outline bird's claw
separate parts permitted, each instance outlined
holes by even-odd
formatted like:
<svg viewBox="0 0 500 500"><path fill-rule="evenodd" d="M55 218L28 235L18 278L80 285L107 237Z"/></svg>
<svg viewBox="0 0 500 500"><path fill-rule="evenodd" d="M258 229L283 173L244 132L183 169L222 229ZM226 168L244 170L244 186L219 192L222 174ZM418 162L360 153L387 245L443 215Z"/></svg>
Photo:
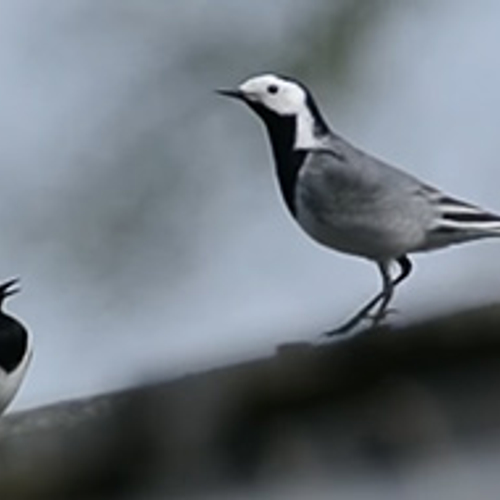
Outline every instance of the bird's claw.
<svg viewBox="0 0 500 500"><path fill-rule="evenodd" d="M399 311L395 308L389 308L378 311L374 314L369 314L366 319L370 320L372 328L380 326L389 316L397 314Z"/></svg>

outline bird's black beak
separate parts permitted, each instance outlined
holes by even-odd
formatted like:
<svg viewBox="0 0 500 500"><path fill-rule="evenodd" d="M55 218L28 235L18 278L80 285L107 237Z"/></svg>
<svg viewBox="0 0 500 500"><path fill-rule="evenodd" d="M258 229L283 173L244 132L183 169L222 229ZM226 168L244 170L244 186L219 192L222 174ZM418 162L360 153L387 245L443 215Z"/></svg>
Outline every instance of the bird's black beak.
<svg viewBox="0 0 500 500"><path fill-rule="evenodd" d="M246 100L246 96L245 95L241 90L237 89L217 89L216 93L223 96L231 98L245 101Z"/></svg>
<svg viewBox="0 0 500 500"><path fill-rule="evenodd" d="M2 299L20 292L19 283L19 278L15 278L1 284L0 285L0 300L3 300Z"/></svg>

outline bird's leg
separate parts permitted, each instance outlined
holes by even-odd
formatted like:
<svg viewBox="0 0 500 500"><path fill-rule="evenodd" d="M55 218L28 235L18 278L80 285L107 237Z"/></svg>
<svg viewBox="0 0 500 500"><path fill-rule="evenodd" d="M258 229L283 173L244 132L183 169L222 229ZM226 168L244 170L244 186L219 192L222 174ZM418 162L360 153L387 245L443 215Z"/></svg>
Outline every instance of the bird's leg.
<svg viewBox="0 0 500 500"><path fill-rule="evenodd" d="M389 268L387 264L379 264L379 268L383 279L383 289L381 293L382 296L380 304L377 310L373 315L369 315L372 322L372 326L375 327L379 325L390 313L397 311L394 309L389 309L388 307L394 295L395 287L409 275L412 268L412 264L408 257L404 256L397 260L398 264L400 265L401 271L398 277L393 282L390 277Z"/></svg>
<svg viewBox="0 0 500 500"><path fill-rule="evenodd" d="M387 316L389 312L388 307L390 302L394 295L395 285L391 278L388 263L380 263L379 266L383 282L383 288L381 294L381 299L379 303L378 307L376 311L373 315L368 315L372 322L372 327L378 326Z"/></svg>
<svg viewBox="0 0 500 500"><path fill-rule="evenodd" d="M408 257L402 256L396 260L400 266L401 270L400 274L391 282L387 264L378 264L380 269L384 285L382 291L375 296L367 303L351 318L339 327L324 334L328 337L347 333L362 321L370 317L370 313L380 302L381 304L374 316L374 325L379 324L388 312L387 308L394 292L395 287L405 279L411 273L412 265ZM388 290L388 283L390 283L390 290ZM391 293L388 295L388 291Z"/></svg>
<svg viewBox="0 0 500 500"><path fill-rule="evenodd" d="M328 337L330 337L347 333L351 330L362 321L367 318L369 318L369 314L374 307L384 298L383 292L381 292L375 296L359 310L359 311L343 324L341 326L329 331L324 334Z"/></svg>

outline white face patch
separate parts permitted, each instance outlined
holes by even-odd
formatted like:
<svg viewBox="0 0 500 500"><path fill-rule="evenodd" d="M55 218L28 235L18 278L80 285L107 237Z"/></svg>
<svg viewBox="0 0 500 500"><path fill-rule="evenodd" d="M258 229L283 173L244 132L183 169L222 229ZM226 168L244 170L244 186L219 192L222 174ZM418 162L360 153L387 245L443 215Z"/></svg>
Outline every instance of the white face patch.
<svg viewBox="0 0 500 500"><path fill-rule="evenodd" d="M280 116L295 116L297 121L297 126L294 147L307 149L317 147L322 141L316 136L314 119L307 103L307 95L305 90L298 84L292 81L284 79L272 74L265 74L248 79L239 86L239 90L244 94L246 99L250 102L257 103L261 105Z"/></svg>
<svg viewBox="0 0 500 500"><path fill-rule="evenodd" d="M285 116L298 115L306 106L306 93L298 84L278 77L271 74L250 78L240 85L239 90L244 93L248 100L254 102L259 103L279 115Z"/></svg>

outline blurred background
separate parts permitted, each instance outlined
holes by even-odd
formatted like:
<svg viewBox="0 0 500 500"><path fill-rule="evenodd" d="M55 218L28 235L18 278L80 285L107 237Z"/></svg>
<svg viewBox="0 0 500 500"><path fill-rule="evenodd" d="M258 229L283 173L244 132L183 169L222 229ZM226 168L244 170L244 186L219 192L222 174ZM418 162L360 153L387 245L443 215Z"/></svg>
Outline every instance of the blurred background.
<svg viewBox="0 0 500 500"><path fill-rule="evenodd" d="M272 353L277 344L297 340L314 341L320 332L342 321L380 286L376 269L371 264L322 249L301 233L286 213L277 192L267 142L260 123L243 108L215 96L214 88L233 86L253 74L271 70L298 77L310 86L334 129L364 149L460 197L499 212L500 63L498 57L500 4L494 0L425 2L378 0L292 0L240 2L221 0L88 2L83 0L1 0L0 5L0 153L2 181L0 185L0 277L21 276L23 293L10 302L8 308L26 322L36 339L36 355L26 382L13 407L18 409L109 390L161 376L172 376ZM467 305L495 301L500 293L496 260L500 250L496 242L484 242L416 258L416 273L401 289L394 305L402 312L394 320L401 323Z"/></svg>
<svg viewBox="0 0 500 500"><path fill-rule="evenodd" d="M285 343L317 341L319 333L340 323L381 286L374 265L321 248L300 231L285 210L276 188L268 144L260 122L243 107L215 96L214 89L234 86L252 74L273 71L294 76L310 86L333 129L364 149L455 195L500 213L500 59L500 3L493 0L398 1L394 0L278 0L274 2L120 0L109 3L80 0L0 0L0 279L21 276L23 293L9 301L8 309L26 323L36 340L35 359L11 411L85 396L259 358L256 365L174 382L171 387L147 389L132 406L121 406L111 397L17 415L2 420L2 497L11 468L16 480L30 489L48 477L42 466L81 460L107 479L110 462L121 473L119 459L141 462L137 449L160 457L157 473L162 480L204 484L214 475L227 479L220 463L243 470L253 460L263 480L252 490L228 493L227 498L331 498L333 485L338 498L441 498L466 499L498 491L500 416L496 308L487 309L468 322L461 316L408 335L380 335L306 353L275 348ZM476 305L499 302L498 242L488 241L415 257L416 273L398 292L394 322L402 326ZM107 453L91 454L88 440L95 423L111 407L117 419L102 417L100 438ZM87 418L91 432L75 430ZM16 462L27 476L17 475Z"/></svg>

